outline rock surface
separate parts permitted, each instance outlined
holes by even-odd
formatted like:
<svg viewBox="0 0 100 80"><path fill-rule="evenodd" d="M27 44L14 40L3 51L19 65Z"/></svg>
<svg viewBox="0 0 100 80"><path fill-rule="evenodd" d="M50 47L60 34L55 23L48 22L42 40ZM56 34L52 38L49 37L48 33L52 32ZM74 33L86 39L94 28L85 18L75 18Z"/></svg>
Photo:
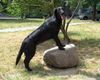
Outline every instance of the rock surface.
<svg viewBox="0 0 100 80"><path fill-rule="evenodd" d="M66 49L64 50L59 50L58 47L54 47L45 51L44 54L43 59L45 63L49 66L52 66L58 68L70 68L78 65L79 61L79 60L78 56L76 52L76 48L74 44L69 44L64 47Z"/></svg>

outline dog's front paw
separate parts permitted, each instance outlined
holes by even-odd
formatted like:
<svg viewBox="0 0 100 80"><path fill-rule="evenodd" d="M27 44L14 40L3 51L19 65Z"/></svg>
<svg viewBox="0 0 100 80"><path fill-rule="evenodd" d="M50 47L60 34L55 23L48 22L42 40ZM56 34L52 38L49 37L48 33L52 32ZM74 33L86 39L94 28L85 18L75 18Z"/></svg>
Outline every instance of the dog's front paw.
<svg viewBox="0 0 100 80"><path fill-rule="evenodd" d="M71 40L70 42L70 39L68 39L67 44L70 44Z"/></svg>
<svg viewBox="0 0 100 80"><path fill-rule="evenodd" d="M65 45L61 45L61 47L65 47Z"/></svg>
<svg viewBox="0 0 100 80"><path fill-rule="evenodd" d="M59 50L65 50L65 48L63 47L59 47Z"/></svg>

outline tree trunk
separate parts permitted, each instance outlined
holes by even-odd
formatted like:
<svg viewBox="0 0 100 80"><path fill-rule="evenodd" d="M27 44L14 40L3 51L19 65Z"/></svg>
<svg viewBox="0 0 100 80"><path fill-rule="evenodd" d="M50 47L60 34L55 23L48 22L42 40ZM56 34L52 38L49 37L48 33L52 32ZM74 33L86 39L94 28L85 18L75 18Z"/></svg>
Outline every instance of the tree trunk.
<svg viewBox="0 0 100 80"><path fill-rule="evenodd" d="M67 43L71 42L70 41L70 40L66 31L65 30L65 24L66 20L65 19L61 27L61 30L64 36L64 40L67 40ZM67 24L68 24L68 23L67 22Z"/></svg>
<svg viewBox="0 0 100 80"><path fill-rule="evenodd" d="M25 13L21 13L21 19L26 19L26 17Z"/></svg>
<svg viewBox="0 0 100 80"><path fill-rule="evenodd" d="M93 21L97 20L96 19L96 3L94 3L93 8Z"/></svg>

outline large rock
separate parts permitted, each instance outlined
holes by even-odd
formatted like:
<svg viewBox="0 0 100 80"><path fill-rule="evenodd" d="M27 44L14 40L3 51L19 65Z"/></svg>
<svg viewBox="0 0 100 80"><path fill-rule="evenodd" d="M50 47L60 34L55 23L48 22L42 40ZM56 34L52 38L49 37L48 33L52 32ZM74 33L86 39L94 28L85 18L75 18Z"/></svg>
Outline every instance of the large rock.
<svg viewBox="0 0 100 80"><path fill-rule="evenodd" d="M79 62L79 60L78 56L76 52L76 48L74 44L69 44L65 46L65 50L59 50L58 47L54 47L45 51L44 54L43 59L46 64L50 66L52 66L58 68L67 68L77 66Z"/></svg>

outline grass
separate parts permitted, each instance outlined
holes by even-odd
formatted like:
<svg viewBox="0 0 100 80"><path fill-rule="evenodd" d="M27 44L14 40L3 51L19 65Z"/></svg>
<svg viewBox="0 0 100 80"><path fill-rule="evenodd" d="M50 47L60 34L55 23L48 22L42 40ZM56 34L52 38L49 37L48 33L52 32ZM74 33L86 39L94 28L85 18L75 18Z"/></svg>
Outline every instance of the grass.
<svg viewBox="0 0 100 80"><path fill-rule="evenodd" d="M51 40L46 42L42 44L37 47L37 51L35 56L32 60L30 64L30 65L33 69L33 71L29 73L24 68L23 62L24 56L24 54L18 66L15 66L15 60L18 53L19 48L23 40L28 34L32 32L31 30L29 31L20 32L8 33L0 33L0 80L37 80L35 79L40 80L100 80L100 23L91 21L91 24L86 24L71 26L69 28L69 35L71 39L71 40L77 47L77 51L79 55L80 61L80 65L76 68L75 69L75 73L73 74L68 73L70 74L61 75L60 72L64 72L66 70L63 70L51 69L45 66L46 65L42 63L43 51L49 48L50 48L56 44ZM59 34L60 38L62 39L62 34ZM79 20L74 20L74 22L77 22ZM40 22L35 22L38 24L40 24ZM18 21L18 24L20 24L20 21ZM11 21L9 21L16 24L14 20L14 23ZM78 22L82 22L84 21L80 21ZM8 23L4 24L7 25ZM28 23L27 21L26 24ZM23 23L24 25L24 22Z"/></svg>
<svg viewBox="0 0 100 80"><path fill-rule="evenodd" d="M44 20L42 19L24 19L26 20L19 19L15 20L17 19L9 19L5 20L7 19L3 19L1 20L0 21L0 29L10 28L23 27L37 26L39 26L39 24L43 23Z"/></svg>
<svg viewBox="0 0 100 80"><path fill-rule="evenodd" d="M38 26L44 22L44 19L16 19L18 20L14 19L1 19L0 22L0 29L11 28L25 27L31 27ZM73 23L77 22L81 22L79 19L75 19L71 22ZM83 22L85 21L81 21Z"/></svg>

